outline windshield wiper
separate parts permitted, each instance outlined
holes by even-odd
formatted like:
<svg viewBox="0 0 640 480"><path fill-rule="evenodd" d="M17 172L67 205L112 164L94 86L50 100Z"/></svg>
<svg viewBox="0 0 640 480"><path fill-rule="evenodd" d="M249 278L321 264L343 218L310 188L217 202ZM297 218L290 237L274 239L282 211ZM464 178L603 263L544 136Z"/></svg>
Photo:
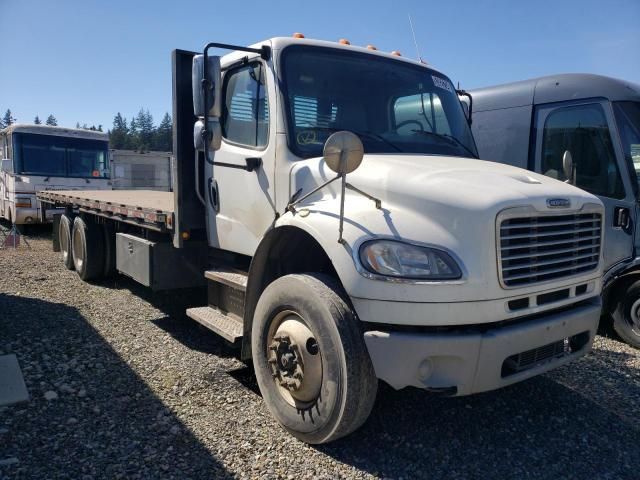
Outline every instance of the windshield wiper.
<svg viewBox="0 0 640 480"><path fill-rule="evenodd" d="M479 156L468 147L461 141L457 138L451 135L447 134L443 134L430 131L413 129L412 132L421 134L434 136L445 140L451 143L461 147L467 152L474 158L479 159Z"/></svg>
<svg viewBox="0 0 640 480"><path fill-rule="evenodd" d="M403 153L403 150L399 147L379 134L369 131L362 131L351 129L338 128L326 127L310 127L317 130L321 130L334 132L346 130L351 132L357 135L372 138L386 144L398 152Z"/></svg>

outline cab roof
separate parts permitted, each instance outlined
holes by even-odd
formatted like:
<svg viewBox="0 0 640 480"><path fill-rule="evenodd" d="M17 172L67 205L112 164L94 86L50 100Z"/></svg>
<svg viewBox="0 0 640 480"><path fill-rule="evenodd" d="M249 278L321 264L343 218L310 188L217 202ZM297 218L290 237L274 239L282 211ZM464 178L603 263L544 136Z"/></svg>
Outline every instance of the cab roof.
<svg viewBox="0 0 640 480"><path fill-rule="evenodd" d="M606 98L612 101L640 101L640 85L619 79L594 74L570 73L542 77L516 82L476 89L470 91L473 97L473 110L476 112L536 104L542 104L570 100L575 100L591 98Z"/></svg>
<svg viewBox="0 0 640 480"><path fill-rule="evenodd" d="M369 49L365 46L349 45L331 41L306 38L284 37L273 37L248 46L252 48L259 48L264 45L270 46L273 50L281 50L291 45L300 45L330 48L359 52L382 57L397 61L425 67L439 73L445 74L431 65L407 57L395 55L390 52ZM236 61L248 54L245 52L235 51L221 57L223 65L229 63Z"/></svg>
<svg viewBox="0 0 640 480"><path fill-rule="evenodd" d="M5 133L27 133L69 137L95 140L108 141L109 137L107 133L83 129L79 129L62 127L45 125L26 124L14 123L0 132Z"/></svg>

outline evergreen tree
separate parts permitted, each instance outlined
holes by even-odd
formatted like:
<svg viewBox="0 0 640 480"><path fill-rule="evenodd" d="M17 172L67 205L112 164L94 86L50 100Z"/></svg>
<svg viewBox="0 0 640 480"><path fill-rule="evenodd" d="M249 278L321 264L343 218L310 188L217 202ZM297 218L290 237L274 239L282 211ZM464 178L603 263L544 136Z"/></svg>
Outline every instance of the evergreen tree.
<svg viewBox="0 0 640 480"><path fill-rule="evenodd" d="M36 125L40 125L42 124L41 120L40 120L38 115L36 115L34 120L34 124Z"/></svg>
<svg viewBox="0 0 640 480"><path fill-rule="evenodd" d="M76 129L80 129L81 128L81 124L80 126L79 122L76 122L76 126L75 127Z"/></svg>
<svg viewBox="0 0 640 480"><path fill-rule="evenodd" d="M126 148L132 150L137 150L139 147L139 135L138 124L135 117L131 119L129 130L127 137Z"/></svg>
<svg viewBox="0 0 640 480"><path fill-rule="evenodd" d="M113 123L113 127L109 134L110 148L117 149L122 149L129 148L129 141L128 137L129 133L129 128L127 127L127 123L126 118L123 118L119 111L114 118Z"/></svg>
<svg viewBox="0 0 640 480"><path fill-rule="evenodd" d="M153 123L153 119L148 109L146 111L141 108L136 118L136 123L139 130L138 139L138 149L142 151L147 151L151 149L153 145L155 129Z"/></svg>
<svg viewBox="0 0 640 480"><path fill-rule="evenodd" d="M10 109L8 109L5 114L2 120L3 128L11 125L16 122L16 118L14 117L13 116Z"/></svg>
<svg viewBox="0 0 640 480"><path fill-rule="evenodd" d="M102 132L103 132L103 129L101 124L99 124L97 128L97 131Z"/></svg>
<svg viewBox="0 0 640 480"><path fill-rule="evenodd" d="M167 152L172 150L172 123L171 116L166 112L163 118L156 130L155 135L155 139L153 149L157 151L163 151Z"/></svg>
<svg viewBox="0 0 640 480"><path fill-rule="evenodd" d="M58 125L57 120L54 115L50 114L47 118L45 123L47 124L45 125L56 126Z"/></svg>

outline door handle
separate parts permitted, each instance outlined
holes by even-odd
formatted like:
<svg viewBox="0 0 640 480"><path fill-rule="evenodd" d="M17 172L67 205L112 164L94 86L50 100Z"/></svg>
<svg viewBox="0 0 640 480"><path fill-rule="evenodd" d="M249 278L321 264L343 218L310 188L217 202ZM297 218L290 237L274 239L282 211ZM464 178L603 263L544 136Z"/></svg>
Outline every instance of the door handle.
<svg viewBox="0 0 640 480"><path fill-rule="evenodd" d="M631 221L630 216L630 212L628 208L624 207L614 207L613 223L613 227L620 228L626 231L630 226Z"/></svg>
<svg viewBox="0 0 640 480"><path fill-rule="evenodd" d="M219 213L219 196L217 182L211 178L209 178L208 183L208 197L211 204L215 211Z"/></svg>

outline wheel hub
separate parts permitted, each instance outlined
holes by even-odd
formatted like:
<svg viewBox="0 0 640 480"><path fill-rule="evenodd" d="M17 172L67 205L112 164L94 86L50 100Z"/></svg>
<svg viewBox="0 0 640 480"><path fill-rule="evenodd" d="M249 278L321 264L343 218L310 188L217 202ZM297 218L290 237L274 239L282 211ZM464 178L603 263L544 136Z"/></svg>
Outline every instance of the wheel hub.
<svg viewBox="0 0 640 480"><path fill-rule="evenodd" d="M277 327L268 345L268 360L274 381L278 385L280 393L287 402L295 406L301 402L310 402L315 400L319 395L322 383L322 368L320 352L317 342L311 331L297 314L290 312L286 312L273 320ZM277 325L278 318L283 321Z"/></svg>
<svg viewBox="0 0 640 480"><path fill-rule="evenodd" d="M632 322L632 326L636 328L636 329L640 329L640 299L637 299L632 305L630 311L630 317Z"/></svg>

